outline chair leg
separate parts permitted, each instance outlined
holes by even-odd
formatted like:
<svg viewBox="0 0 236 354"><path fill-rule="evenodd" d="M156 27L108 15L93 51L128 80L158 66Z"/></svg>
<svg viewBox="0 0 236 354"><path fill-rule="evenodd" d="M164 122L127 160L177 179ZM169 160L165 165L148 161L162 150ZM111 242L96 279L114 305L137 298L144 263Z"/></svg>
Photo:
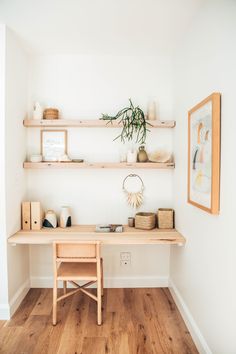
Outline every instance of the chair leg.
<svg viewBox="0 0 236 354"><path fill-rule="evenodd" d="M55 278L54 282L53 293L53 322L52 320L54 326L55 325L57 324L57 281Z"/></svg>
<svg viewBox="0 0 236 354"><path fill-rule="evenodd" d="M101 277L98 281L97 286L97 324L100 325L102 324L102 297L101 292L102 294L102 290Z"/></svg>
<svg viewBox="0 0 236 354"><path fill-rule="evenodd" d="M67 281L63 281L63 290L64 296L66 294L67 288Z"/></svg>
<svg viewBox="0 0 236 354"><path fill-rule="evenodd" d="M104 280L103 265L103 259L101 259L101 296L105 295L104 294Z"/></svg>

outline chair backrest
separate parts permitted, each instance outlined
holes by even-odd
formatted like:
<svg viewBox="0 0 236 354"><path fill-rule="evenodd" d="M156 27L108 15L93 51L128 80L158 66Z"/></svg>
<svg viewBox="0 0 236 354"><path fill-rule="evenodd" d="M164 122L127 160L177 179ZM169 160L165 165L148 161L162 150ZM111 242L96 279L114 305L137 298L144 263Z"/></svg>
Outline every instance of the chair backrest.
<svg viewBox="0 0 236 354"><path fill-rule="evenodd" d="M54 261L59 262L97 262L100 257L100 241L54 241L53 243L54 257Z"/></svg>

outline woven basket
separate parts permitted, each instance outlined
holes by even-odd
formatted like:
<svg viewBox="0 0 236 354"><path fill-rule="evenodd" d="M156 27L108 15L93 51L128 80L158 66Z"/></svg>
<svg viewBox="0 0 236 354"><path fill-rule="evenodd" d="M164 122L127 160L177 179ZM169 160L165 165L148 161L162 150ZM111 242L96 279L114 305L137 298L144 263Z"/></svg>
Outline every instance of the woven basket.
<svg viewBox="0 0 236 354"><path fill-rule="evenodd" d="M44 113L43 118L46 119L51 120L60 118L59 117L59 110L54 108L48 108L44 110Z"/></svg>
<svg viewBox="0 0 236 354"><path fill-rule="evenodd" d="M158 208L157 216L158 224L158 228L163 229L173 229L174 227L174 211L173 209L161 208L159 210Z"/></svg>
<svg viewBox="0 0 236 354"><path fill-rule="evenodd" d="M155 228L156 224L156 217L155 213L140 212L135 215L135 228L139 229L150 230L154 228Z"/></svg>

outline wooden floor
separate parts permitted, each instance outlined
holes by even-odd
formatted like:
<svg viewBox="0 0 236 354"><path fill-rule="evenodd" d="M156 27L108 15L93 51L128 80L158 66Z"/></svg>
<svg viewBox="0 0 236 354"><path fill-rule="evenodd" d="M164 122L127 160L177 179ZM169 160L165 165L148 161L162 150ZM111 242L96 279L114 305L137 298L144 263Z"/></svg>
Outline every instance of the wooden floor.
<svg viewBox="0 0 236 354"><path fill-rule="evenodd" d="M52 289L31 289L18 310L10 321L0 321L0 354L7 354L98 354L150 354L154 353L177 354L194 354L198 352L184 323L167 288L135 289L105 289L104 293L103 314L103 326L96 326L96 306L95 302L83 294L78 293L59 303L58 314L58 324L54 328L51 324L52 296Z"/></svg>

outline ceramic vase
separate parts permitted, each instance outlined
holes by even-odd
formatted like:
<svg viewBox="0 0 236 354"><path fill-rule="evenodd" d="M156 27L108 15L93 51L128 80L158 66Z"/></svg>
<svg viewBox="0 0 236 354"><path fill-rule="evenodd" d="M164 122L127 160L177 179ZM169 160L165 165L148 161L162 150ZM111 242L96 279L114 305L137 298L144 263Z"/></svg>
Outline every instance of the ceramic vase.
<svg viewBox="0 0 236 354"><path fill-rule="evenodd" d="M148 103L147 118L149 120L155 120L156 118L156 103L155 101L151 101Z"/></svg>
<svg viewBox="0 0 236 354"><path fill-rule="evenodd" d="M40 104L38 103L40 102L35 102L33 110L33 119L39 120L43 119L43 110Z"/></svg>
<svg viewBox="0 0 236 354"><path fill-rule="evenodd" d="M138 157L138 162L147 162L148 160L148 156L145 150L144 146L140 146L139 148Z"/></svg>
<svg viewBox="0 0 236 354"><path fill-rule="evenodd" d="M69 227L72 225L71 218L70 208L68 206L64 206L61 208L60 219L60 227L64 228Z"/></svg>
<svg viewBox="0 0 236 354"><path fill-rule="evenodd" d="M46 213L43 223L43 227L50 228L56 228L57 226L57 218L56 213L52 210L48 210Z"/></svg>

